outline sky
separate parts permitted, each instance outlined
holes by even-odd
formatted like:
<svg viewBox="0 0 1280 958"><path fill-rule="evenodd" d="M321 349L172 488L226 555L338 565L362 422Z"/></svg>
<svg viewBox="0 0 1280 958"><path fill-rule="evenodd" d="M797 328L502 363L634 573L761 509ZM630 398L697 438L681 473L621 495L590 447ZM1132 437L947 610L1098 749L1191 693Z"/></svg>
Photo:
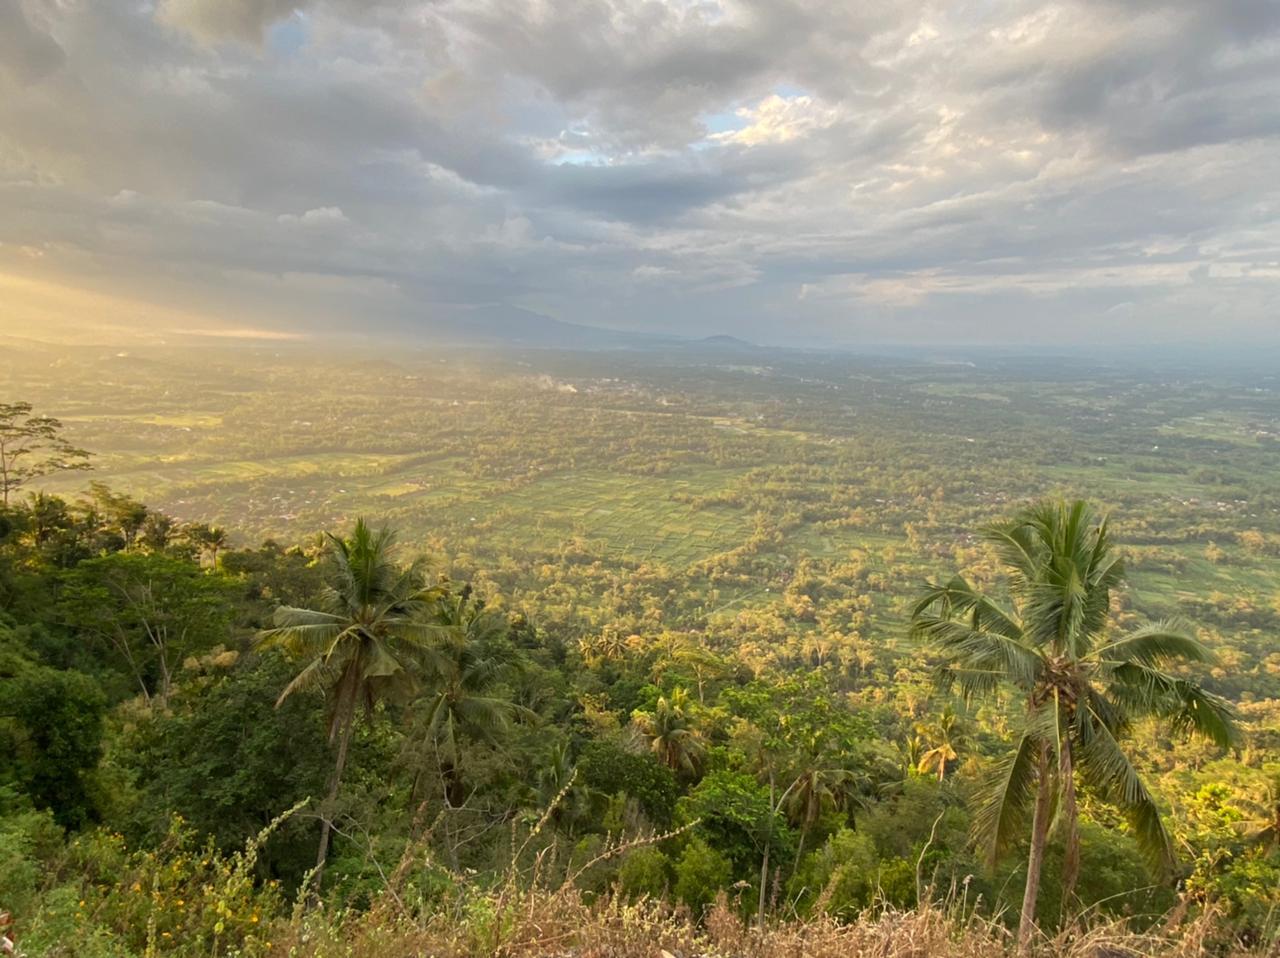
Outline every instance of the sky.
<svg viewBox="0 0 1280 958"><path fill-rule="evenodd" d="M818 2L798 0L0 0L0 331L27 331L61 321L310 336L331 331L416 331L475 309L525 309L569 322L687 336L727 334L778 345L986 343L1280 343L1280 3L1275 0L991 0Z"/></svg>

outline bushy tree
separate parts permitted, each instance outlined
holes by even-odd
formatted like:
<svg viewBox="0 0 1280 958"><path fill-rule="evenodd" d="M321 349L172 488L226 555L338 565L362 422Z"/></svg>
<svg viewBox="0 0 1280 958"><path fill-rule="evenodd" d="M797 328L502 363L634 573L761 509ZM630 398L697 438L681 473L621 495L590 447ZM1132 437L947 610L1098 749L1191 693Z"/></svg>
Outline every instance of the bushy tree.
<svg viewBox="0 0 1280 958"><path fill-rule="evenodd" d="M712 903L718 893L728 887L733 877L733 865L728 858L701 838L696 837L687 843L674 867L675 879L673 891L676 898L697 912Z"/></svg>

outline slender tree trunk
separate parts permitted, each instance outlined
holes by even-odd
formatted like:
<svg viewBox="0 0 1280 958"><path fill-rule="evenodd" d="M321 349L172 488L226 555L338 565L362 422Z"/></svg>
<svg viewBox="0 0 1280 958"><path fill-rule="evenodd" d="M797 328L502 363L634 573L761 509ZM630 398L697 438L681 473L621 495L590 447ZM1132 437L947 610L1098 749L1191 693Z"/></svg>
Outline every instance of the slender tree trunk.
<svg viewBox="0 0 1280 958"><path fill-rule="evenodd" d="M1064 831L1063 835L1065 854L1063 869L1062 910L1064 918L1070 909L1080 868L1080 846L1078 830L1078 811L1073 772L1073 757L1070 739L1062 743L1060 755L1059 774L1062 792L1062 810L1064 817Z"/></svg>
<svg viewBox="0 0 1280 958"><path fill-rule="evenodd" d="M1050 817L1052 792L1050 779L1049 746L1042 743L1038 764L1038 786L1033 818L1031 842L1024 895L1019 922L1017 948L1019 956L1028 954L1035 925L1035 915Z"/></svg>
<svg viewBox="0 0 1280 958"><path fill-rule="evenodd" d="M806 843L807 833L810 826L806 817L806 821L802 823L797 848L795 860L792 872L792 879L796 875Z"/></svg>
<svg viewBox="0 0 1280 958"><path fill-rule="evenodd" d="M757 929L763 932L766 901L767 878L769 869L770 845L767 839L763 854L760 878L760 884L758 900L757 923Z"/></svg>
<svg viewBox="0 0 1280 958"><path fill-rule="evenodd" d="M354 712L349 712L343 718L339 732L338 747L333 771L324 805L321 810L322 827L313 881L314 887L318 890L321 876L327 859L332 828L331 819L347 757L349 743L354 723Z"/></svg>
<svg viewBox="0 0 1280 958"><path fill-rule="evenodd" d="M766 901L766 894L770 852L772 841L773 819L775 812L775 786L773 772L770 768L770 786L769 817L762 860L758 901L757 922L757 929L763 932Z"/></svg>

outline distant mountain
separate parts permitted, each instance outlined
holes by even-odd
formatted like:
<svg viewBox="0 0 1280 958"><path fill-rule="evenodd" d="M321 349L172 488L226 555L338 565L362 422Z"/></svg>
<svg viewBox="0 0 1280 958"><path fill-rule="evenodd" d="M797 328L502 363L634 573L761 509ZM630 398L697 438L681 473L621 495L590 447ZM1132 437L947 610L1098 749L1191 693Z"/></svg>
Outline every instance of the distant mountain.
<svg viewBox="0 0 1280 958"><path fill-rule="evenodd" d="M696 342L704 345L738 349L745 349L752 350L761 348L756 344L728 334L717 334L702 338Z"/></svg>
<svg viewBox="0 0 1280 958"><path fill-rule="evenodd" d="M613 330L561 321L533 311L506 305L463 307L434 314L416 330L455 345L516 345L533 347L587 350L655 347L679 342L673 338L631 331Z"/></svg>

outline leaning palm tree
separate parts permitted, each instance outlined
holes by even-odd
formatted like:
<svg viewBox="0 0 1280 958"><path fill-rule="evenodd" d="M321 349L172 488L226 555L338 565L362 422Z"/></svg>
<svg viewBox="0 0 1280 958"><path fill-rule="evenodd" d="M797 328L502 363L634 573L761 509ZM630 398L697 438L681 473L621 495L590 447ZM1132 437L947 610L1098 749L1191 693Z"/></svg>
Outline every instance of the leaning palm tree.
<svg viewBox="0 0 1280 958"><path fill-rule="evenodd" d="M941 681L966 697L1013 698L1025 711L1014 750L1000 766L975 817L975 833L993 860L1019 836L1031 811L1030 851L1019 929L1019 950L1026 951L1032 934L1044 852L1056 806L1064 842L1063 902L1069 900L1079 868L1076 779L1123 812L1141 849L1156 867L1171 868L1173 852L1156 804L1120 743L1136 721L1151 718L1226 746L1235 735L1229 704L1168 667L1210 659L1208 650L1176 624L1158 623L1118 636L1111 633L1111 595L1125 577L1122 563L1112 550L1107 521L1098 521L1087 503L1039 503L1007 522L984 530L1007 574L1011 606L1007 608L976 590L962 576L928 588L913 610L912 632L942 656Z"/></svg>
<svg viewBox="0 0 1280 958"><path fill-rule="evenodd" d="M258 634L259 645L280 647L302 666L280 694L277 705L301 689L322 688L328 701L328 738L337 748L325 803L315 876L317 882L328 855L332 809L338 793L355 719L362 705L368 714L379 700L406 692L412 686L416 664L429 648L436 632L427 615L440 597L437 589L428 586L419 562L404 568L394 562L390 554L395 535L387 528L374 532L360 519L348 539L326 533L330 574L316 610L282 606L274 612L274 627Z"/></svg>

